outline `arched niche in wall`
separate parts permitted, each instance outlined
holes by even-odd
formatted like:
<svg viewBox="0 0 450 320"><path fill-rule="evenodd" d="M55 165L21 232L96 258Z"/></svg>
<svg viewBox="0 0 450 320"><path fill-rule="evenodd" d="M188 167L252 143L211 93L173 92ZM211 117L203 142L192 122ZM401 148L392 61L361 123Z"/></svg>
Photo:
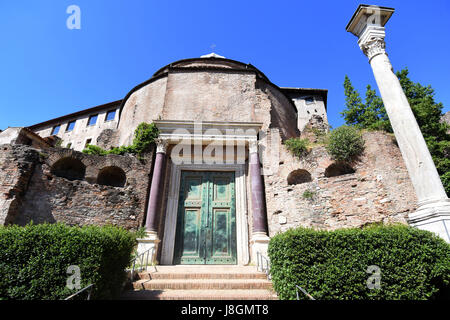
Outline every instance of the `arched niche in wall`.
<svg viewBox="0 0 450 320"><path fill-rule="evenodd" d="M60 159L53 164L51 168L51 172L53 175L65 178L69 180L83 180L85 176L86 166L78 159L71 157L65 157Z"/></svg>
<svg viewBox="0 0 450 320"><path fill-rule="evenodd" d="M298 169L291 172L290 172L287 178L288 185L293 185L310 182L312 181L311 174L306 170L302 169Z"/></svg>
<svg viewBox="0 0 450 320"><path fill-rule="evenodd" d="M332 164L326 168L325 173L325 177L332 177L355 173L355 171L349 164L342 162L338 162Z"/></svg>
<svg viewBox="0 0 450 320"><path fill-rule="evenodd" d="M119 167L115 166L107 166L109 167L102 168L99 172L97 178L97 183L103 185L118 187L124 187L126 182L126 175L124 171Z"/></svg>

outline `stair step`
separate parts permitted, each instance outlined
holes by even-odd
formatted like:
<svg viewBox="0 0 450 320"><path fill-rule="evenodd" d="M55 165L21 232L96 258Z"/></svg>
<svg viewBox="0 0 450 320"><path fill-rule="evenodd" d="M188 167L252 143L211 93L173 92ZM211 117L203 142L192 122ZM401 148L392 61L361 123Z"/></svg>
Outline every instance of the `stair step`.
<svg viewBox="0 0 450 320"><path fill-rule="evenodd" d="M253 279L155 279L153 280L138 280L133 283L133 288L141 290L160 290L171 289L186 290L217 289L221 290L234 289L272 289L272 284L269 280Z"/></svg>
<svg viewBox="0 0 450 320"><path fill-rule="evenodd" d="M121 299L128 300L276 300L278 299L275 293L271 290L255 289L248 290L238 289L232 290L143 290L127 291L122 295Z"/></svg>
<svg viewBox="0 0 450 320"><path fill-rule="evenodd" d="M267 279L266 275L263 273L248 272L244 273L231 272L223 273L213 272L215 273L192 273L176 272L170 273L165 271L163 272L139 272L139 278L143 280L147 280L168 279Z"/></svg>

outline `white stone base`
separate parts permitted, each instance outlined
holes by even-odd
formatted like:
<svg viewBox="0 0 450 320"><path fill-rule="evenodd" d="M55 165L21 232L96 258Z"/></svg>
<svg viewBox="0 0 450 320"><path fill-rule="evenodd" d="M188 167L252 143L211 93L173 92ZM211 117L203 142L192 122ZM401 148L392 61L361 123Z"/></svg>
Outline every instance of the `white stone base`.
<svg viewBox="0 0 450 320"><path fill-rule="evenodd" d="M251 259L252 263L257 264L257 252L261 253L262 254L268 258L268 246L270 239L265 233L253 233L252 236L250 243L251 243Z"/></svg>
<svg viewBox="0 0 450 320"><path fill-rule="evenodd" d="M157 264L156 257L160 240L155 232L147 232L147 236L146 237L141 239L137 239L138 243L137 252L139 254L143 253L152 248L154 248L153 253L151 257L149 257L149 263L156 264Z"/></svg>
<svg viewBox="0 0 450 320"><path fill-rule="evenodd" d="M422 205L418 208L416 212L409 214L408 221L410 225L416 227L420 229L429 231L433 232L442 238L447 242L450 243L450 199L447 199L429 203Z"/></svg>

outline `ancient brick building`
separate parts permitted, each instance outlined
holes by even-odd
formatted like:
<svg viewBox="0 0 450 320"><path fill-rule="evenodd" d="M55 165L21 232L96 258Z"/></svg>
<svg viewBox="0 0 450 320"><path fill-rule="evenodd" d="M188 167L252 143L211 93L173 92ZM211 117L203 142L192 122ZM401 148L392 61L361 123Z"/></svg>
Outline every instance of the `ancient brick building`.
<svg viewBox="0 0 450 320"><path fill-rule="evenodd" d="M327 89L282 88L273 83L259 70L253 66L212 54L202 57L174 62L160 69L148 80L134 87L123 99L40 123L24 129L8 128L0 136L0 223L16 223L61 221L71 224L115 224L131 229L146 226L149 236L142 241L143 245L157 248L156 260L162 264L233 264L246 265L254 262L256 251L266 251L269 236L299 225L325 229L357 227L376 222L406 222L407 214L415 209L416 201L415 194L394 137L380 132L368 132L364 134L366 149L358 161L345 165L334 163L323 147L317 144L308 155L300 159L289 153L284 144L285 139L301 136L316 142L314 133L327 131ZM93 156L81 153L87 143L107 148L131 144L135 128L142 122L155 123L160 132L154 150L141 161L130 155Z"/></svg>

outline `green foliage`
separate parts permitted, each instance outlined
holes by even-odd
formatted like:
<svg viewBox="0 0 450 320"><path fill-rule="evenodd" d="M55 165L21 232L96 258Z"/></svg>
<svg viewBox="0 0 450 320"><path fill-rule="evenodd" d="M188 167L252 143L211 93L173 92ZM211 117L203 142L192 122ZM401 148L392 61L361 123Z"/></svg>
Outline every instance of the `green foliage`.
<svg viewBox="0 0 450 320"><path fill-rule="evenodd" d="M365 103L363 103L358 92L354 89L348 76L346 74L344 82L344 88L346 99L346 108L342 113L347 124L361 129L378 130L382 130L392 132L392 129L381 98L377 96L376 91L372 89L369 84L366 89Z"/></svg>
<svg viewBox="0 0 450 320"><path fill-rule="evenodd" d="M97 146L88 144L82 152L86 154L97 155L105 155L109 153L105 150Z"/></svg>
<svg viewBox="0 0 450 320"><path fill-rule="evenodd" d="M308 153L308 146L309 142L307 139L295 138L291 138L287 140L286 139L285 144L288 150L298 157L302 157Z"/></svg>
<svg viewBox="0 0 450 320"><path fill-rule="evenodd" d="M319 231L303 228L289 230L272 238L269 244L269 255L271 263L271 272L273 285L280 298L284 300L296 299L296 285L301 286L316 299L322 300L337 299L347 300L354 299L372 300L423 299L448 299L450 284L450 245L432 233L403 225L379 226L374 225L363 229L342 229L334 231ZM381 273L380 288L369 289L367 283L371 274L366 272L370 265L379 266ZM300 292L300 299L308 299L304 294Z"/></svg>
<svg viewBox="0 0 450 320"><path fill-rule="evenodd" d="M102 155L112 154L121 155L128 153L133 154L137 154L139 158L143 153L148 151L150 146L159 135L159 131L155 124L142 123L139 124L134 133L134 137L132 145L128 146L115 147L109 150L105 150L97 146L91 145L87 145L85 149L82 152L87 154Z"/></svg>
<svg viewBox="0 0 450 320"><path fill-rule="evenodd" d="M315 196L315 192L310 190L306 190L302 195L303 198L306 199L311 199Z"/></svg>
<svg viewBox="0 0 450 320"><path fill-rule="evenodd" d="M341 126L331 131L329 135L327 143L326 148L328 152L334 160L341 161L349 161L356 157L362 153L364 149L364 141L361 134L360 130L354 127L350 126Z"/></svg>
<svg viewBox="0 0 450 320"><path fill-rule="evenodd" d="M125 269L129 264L132 251L136 241L135 234L118 227L110 226L99 227L97 226L71 227L61 224L44 224L34 225L30 224L24 227L16 226L0 227L0 299L18 299L22 300L41 299L63 299L79 290L66 288L67 279L71 274L67 274L67 268L72 265L79 266L81 273L81 289L91 283L95 284L92 298L103 299L114 298L119 294L126 277Z"/></svg>
<svg viewBox="0 0 450 320"><path fill-rule="evenodd" d="M135 233L136 238L145 238L147 234L146 229L145 227L140 227Z"/></svg>
<svg viewBox="0 0 450 320"><path fill-rule="evenodd" d="M448 124L440 122L443 107L442 103L435 103L434 98L434 91L431 86L424 86L419 83L415 83L408 78L409 72L406 68L396 73L405 94L424 137L442 181L442 182L447 193L450 197L450 160L449 156L450 152L450 136L447 132L449 128ZM376 91L367 86L366 97L365 103L363 104L358 92L353 87L348 76L345 76L344 87L346 98L346 108L342 113L347 124L355 126L362 129L377 130L383 130L388 132L392 132L392 128L388 118L383 104L381 98L376 95Z"/></svg>

